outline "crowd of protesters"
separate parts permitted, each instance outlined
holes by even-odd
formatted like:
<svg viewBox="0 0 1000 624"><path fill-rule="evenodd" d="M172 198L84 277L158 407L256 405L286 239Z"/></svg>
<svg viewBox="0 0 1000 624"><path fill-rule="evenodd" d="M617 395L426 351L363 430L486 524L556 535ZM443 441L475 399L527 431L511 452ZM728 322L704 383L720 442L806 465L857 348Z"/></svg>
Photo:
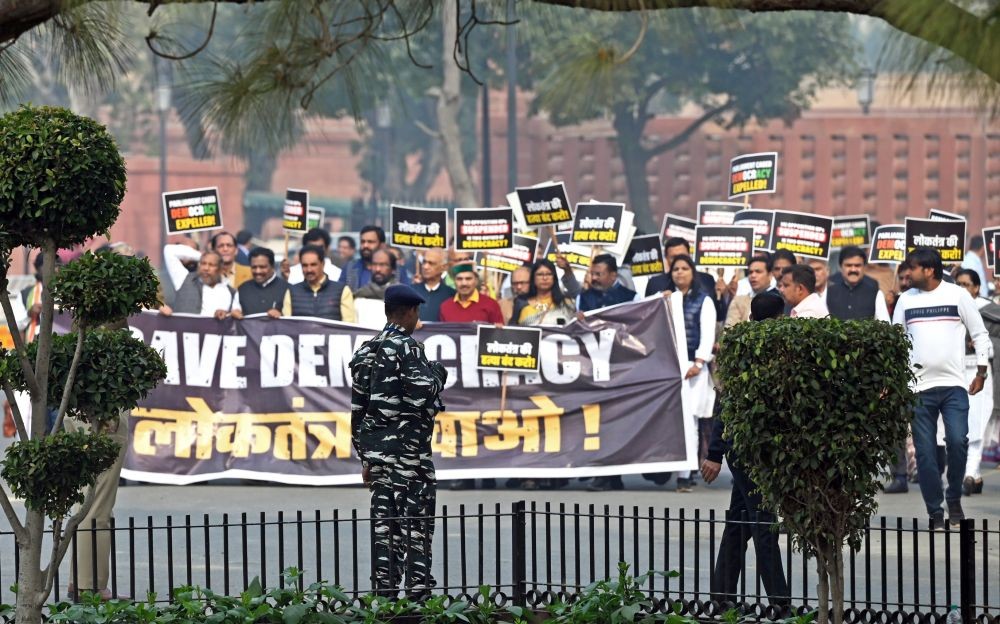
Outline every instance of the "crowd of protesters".
<svg viewBox="0 0 1000 624"><path fill-rule="evenodd" d="M530 326L563 325L588 312L658 294L668 298L674 322L676 343L681 354L685 413L701 465L708 457L717 403L712 364L723 328L751 319L752 302L763 295L780 299L785 316L891 320L907 299L902 293L921 292L923 281L914 281L911 265L868 265L866 250L856 247L841 248L832 267L825 260L801 259L786 251L754 255L747 269L727 279L697 269L685 239L671 238L664 243L665 273L640 281L611 254L597 254L580 280L562 254L518 268L502 282L486 281L469 253L442 250L404 251L388 246L384 229L368 224L356 236L334 236L320 227L307 232L289 258L279 258L273 249L255 244L251 232L217 233L200 246L191 238L177 236L163 248L162 314L187 313L224 319L257 314L319 317L381 329L385 322L384 295L392 284L410 284L427 300L420 310L420 322L460 322ZM987 337L970 334L961 372L966 386L980 380L986 389L969 396L967 432L960 434L943 408L926 430L934 432L933 441L914 429L915 440L900 450L885 492L902 493L919 479L922 490L933 489L931 471L948 472L948 500L954 499L955 484L965 496L983 492L981 464L1000 460L991 375L977 377L983 359L990 365L993 351ZM990 336L1000 336L1000 282L986 280L984 242L976 235L961 266L942 271L940 278L969 295L969 303ZM10 295L20 331L30 340L37 331L43 282L37 260L35 284ZM674 480L678 492L693 492L699 473L642 475L659 486ZM505 485L529 489L565 486L566 479L511 479ZM625 488L620 476L590 479L583 487L597 491ZM475 487L472 480L450 482L453 488ZM483 479L480 487L496 487L495 480ZM119 242L117 250L133 251Z"/></svg>

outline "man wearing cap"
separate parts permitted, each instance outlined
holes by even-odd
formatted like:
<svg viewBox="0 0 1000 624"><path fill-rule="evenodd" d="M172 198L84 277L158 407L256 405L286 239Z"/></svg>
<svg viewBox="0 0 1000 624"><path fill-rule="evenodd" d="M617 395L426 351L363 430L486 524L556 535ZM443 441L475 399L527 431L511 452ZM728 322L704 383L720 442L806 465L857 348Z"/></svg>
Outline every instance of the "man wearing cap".
<svg viewBox="0 0 1000 624"><path fill-rule="evenodd" d="M475 322L497 324L503 324L503 316L497 301L488 295L484 295L479 292L478 277L472 264L459 264L452 267L451 272L455 285L456 293L454 297L441 303L439 317L441 322Z"/></svg>
<svg viewBox="0 0 1000 624"><path fill-rule="evenodd" d="M447 371L440 363L427 361L423 346L411 337L419 319L419 307L426 300L408 285L397 284L389 287L385 294L386 324L382 331L356 351L350 364L352 376L352 441L362 463L362 479L372 492L371 507L374 538L374 579L376 592L395 598L405 569L407 573L405 588L411 600L426 597L435 582L430 572L436 501L436 484L431 452L431 440L436 414L445 408L438 398L447 380Z"/></svg>

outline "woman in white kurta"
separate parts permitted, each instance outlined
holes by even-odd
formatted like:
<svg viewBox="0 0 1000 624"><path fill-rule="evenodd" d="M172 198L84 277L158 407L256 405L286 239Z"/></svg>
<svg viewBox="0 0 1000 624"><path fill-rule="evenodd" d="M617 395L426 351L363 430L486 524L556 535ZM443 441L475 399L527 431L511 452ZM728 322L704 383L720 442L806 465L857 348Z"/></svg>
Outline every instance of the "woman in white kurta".
<svg viewBox="0 0 1000 624"><path fill-rule="evenodd" d="M682 388L682 398L688 454L696 456L699 442L699 420L712 418L715 393L708 367L712 357L717 317L715 306L710 296L700 288L695 272L695 266L691 258L685 255L673 258L670 269L675 288L670 298L680 369L684 377ZM679 472L677 491L690 493L693 483L689 471Z"/></svg>
<svg viewBox="0 0 1000 624"><path fill-rule="evenodd" d="M980 472L985 434L993 411L993 373L989 370L983 388L978 394L969 397L969 411L968 452L965 476L963 482L963 492L967 495L982 492L983 483ZM969 269L962 269L956 275L956 284L967 289L980 309L991 303L989 299L980 296L981 290L981 279L976 271ZM977 372L976 355L966 355L965 368L965 382L970 385ZM990 348L990 362L994 354Z"/></svg>

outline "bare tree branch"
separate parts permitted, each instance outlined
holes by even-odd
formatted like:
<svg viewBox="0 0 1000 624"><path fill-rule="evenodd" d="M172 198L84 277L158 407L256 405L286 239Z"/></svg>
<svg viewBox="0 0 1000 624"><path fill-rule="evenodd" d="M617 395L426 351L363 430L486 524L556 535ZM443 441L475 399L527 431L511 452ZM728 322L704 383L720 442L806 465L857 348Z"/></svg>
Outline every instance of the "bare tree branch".
<svg viewBox="0 0 1000 624"><path fill-rule="evenodd" d="M25 426L23 418L19 408L16 402L16 398L13 389L8 381L4 380L2 385L8 403L10 407L13 419L20 439L23 441L29 440L29 435Z"/></svg>
<svg viewBox="0 0 1000 624"><path fill-rule="evenodd" d="M52 433L58 432L63 422L68 406L82 354L86 331L86 323L79 323L77 327L77 339L73 359L68 373L61 400L56 421L52 429Z"/></svg>
<svg viewBox="0 0 1000 624"><path fill-rule="evenodd" d="M0 487L0 504L9 523L19 543L25 540L28 536L25 529L11 503L7 492L4 488Z"/></svg>
<svg viewBox="0 0 1000 624"><path fill-rule="evenodd" d="M201 44L191 51L181 55L173 55L157 49L153 46L153 41L156 37L156 33L151 33L145 37L146 44L151 51L156 55L163 58L176 61L185 60L194 57L206 48L212 39L216 23L218 8L218 0L213 3L213 9L208 31L204 40ZM156 6L152 6L150 10L154 10Z"/></svg>
<svg viewBox="0 0 1000 624"><path fill-rule="evenodd" d="M50 562L46 571L47 585L50 583L69 546L72 542L72 538L79 525L89 513L95 500L96 484L89 488L84 500L80 508L70 519L67 523L63 535L63 539Z"/></svg>
<svg viewBox="0 0 1000 624"><path fill-rule="evenodd" d="M669 139L661 143L650 148L643 148L643 152L647 157L651 158L676 148L687 141L702 125L734 106L733 101L729 100L723 104L705 111L703 114L691 122L686 128Z"/></svg>

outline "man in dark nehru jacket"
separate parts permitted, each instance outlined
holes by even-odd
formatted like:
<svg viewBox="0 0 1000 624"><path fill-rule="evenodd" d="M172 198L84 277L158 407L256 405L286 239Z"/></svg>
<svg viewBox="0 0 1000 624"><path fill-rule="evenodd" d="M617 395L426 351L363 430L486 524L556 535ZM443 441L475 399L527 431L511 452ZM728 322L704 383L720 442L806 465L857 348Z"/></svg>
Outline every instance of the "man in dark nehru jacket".
<svg viewBox="0 0 1000 624"><path fill-rule="evenodd" d="M424 347L410 336L418 324L420 306L426 300L408 285L398 284L387 288L384 299L387 322L383 330L356 351L349 366L352 372L352 441L362 463L362 479L372 492L371 509L374 537L374 583L376 591L387 596L396 596L405 569L407 573L405 588L411 599L424 599L435 584L431 571L432 542L436 501L436 479L431 454L431 440L436 414L445 408L438 399L447 379L447 371L440 363L427 361Z"/></svg>
<svg viewBox="0 0 1000 624"><path fill-rule="evenodd" d="M232 316L237 319L247 315L266 313L273 318L291 314L291 308L288 283L277 275L273 250L262 247L256 247L249 252L249 263L252 279L242 284L238 289L242 310L238 312L234 310Z"/></svg>

